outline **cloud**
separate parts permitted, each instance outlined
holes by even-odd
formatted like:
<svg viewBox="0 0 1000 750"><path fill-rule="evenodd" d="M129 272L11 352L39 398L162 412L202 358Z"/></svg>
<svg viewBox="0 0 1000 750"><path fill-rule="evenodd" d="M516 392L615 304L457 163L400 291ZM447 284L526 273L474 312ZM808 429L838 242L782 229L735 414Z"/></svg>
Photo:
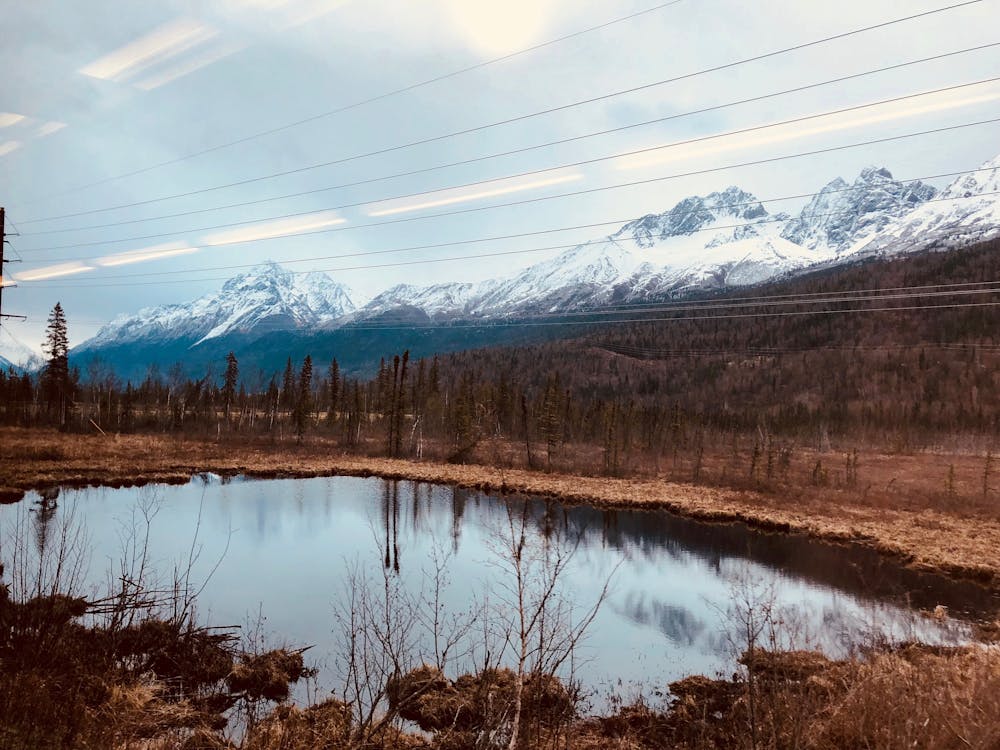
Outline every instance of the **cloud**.
<svg viewBox="0 0 1000 750"><path fill-rule="evenodd" d="M368 205L367 215L375 217L391 215L450 205L531 190L583 179L582 173L566 173L551 177L530 179L520 178L499 180L468 188L455 188L418 194L427 198L415 200L416 196Z"/></svg>
<svg viewBox="0 0 1000 750"><path fill-rule="evenodd" d="M199 248L191 246L183 242L173 242L150 247L129 251L99 258L94 261L95 264L104 267L114 267L181 255L189 254L197 252Z"/></svg>
<svg viewBox="0 0 1000 750"><path fill-rule="evenodd" d="M45 137L61 130L67 126L66 123L57 121L50 121L41 125L37 130L34 137Z"/></svg>
<svg viewBox="0 0 1000 750"><path fill-rule="evenodd" d="M6 112L0 112L0 128L5 128L18 123L27 118L24 115Z"/></svg>
<svg viewBox="0 0 1000 750"><path fill-rule="evenodd" d="M23 282L28 282L41 280L76 274L83 272L94 270L92 266L86 265L79 261L75 261L42 267L29 271L20 272L14 275L15 280Z"/></svg>
<svg viewBox="0 0 1000 750"><path fill-rule="evenodd" d="M244 49L247 45L237 42L223 42L214 44L203 53L182 61L175 65L136 82L135 86L146 91L155 89L196 71Z"/></svg>
<svg viewBox="0 0 1000 750"><path fill-rule="evenodd" d="M295 2L287 2L282 4L286 6L284 24L286 28L298 26L315 20L346 4L349 0L299 0Z"/></svg>
<svg viewBox="0 0 1000 750"><path fill-rule="evenodd" d="M180 18L160 26L152 32L133 41L80 69L82 74L95 78L120 82L127 82L146 69L173 59L217 36L218 31L208 25L190 19Z"/></svg>
<svg viewBox="0 0 1000 750"><path fill-rule="evenodd" d="M4 156L18 149L23 145L20 141L13 140L9 140L0 144L0 157Z"/></svg>
<svg viewBox="0 0 1000 750"><path fill-rule="evenodd" d="M345 219L341 218L330 212L320 212L301 217L264 222L250 226L211 234L203 238L204 244L213 245L235 244L291 235L307 232L345 223Z"/></svg>
<svg viewBox="0 0 1000 750"><path fill-rule="evenodd" d="M762 131L730 135L724 134L709 136L709 143L690 144L683 141L664 145L650 152L624 157L616 162L617 169L636 169L678 161L699 158L851 129L991 102L1000 99L1000 91L995 84L984 90L976 88L971 92L967 89L920 96L901 102L865 105L864 110L822 116L812 120L787 124L761 125Z"/></svg>

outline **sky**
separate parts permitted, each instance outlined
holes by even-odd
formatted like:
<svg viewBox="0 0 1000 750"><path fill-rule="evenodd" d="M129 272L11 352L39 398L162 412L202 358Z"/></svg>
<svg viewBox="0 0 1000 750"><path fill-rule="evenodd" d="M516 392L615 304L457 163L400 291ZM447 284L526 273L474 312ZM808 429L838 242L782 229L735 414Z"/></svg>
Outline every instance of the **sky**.
<svg viewBox="0 0 1000 750"><path fill-rule="evenodd" d="M558 254L556 248L606 235L630 219L667 210L684 197L737 185L759 197L771 212L799 210L811 194L839 175L851 182L866 165L886 166L901 180L969 170L1000 153L1000 124L994 123L749 166L732 165L1000 117L1000 81L1000 48L982 49L698 114L700 110L1000 41L1000 0L987 0L708 73L700 71L960 2L956 0L842 0L838 2L700 0L290 0L92 0L0 0L4 21L0 34L0 205L7 207L8 256L2 312L28 316L3 322L7 333L37 351L53 304L63 303L72 344L80 343L117 315L204 295L251 265L272 259L296 271L325 270L362 302L393 284L480 280L508 274ZM901 97L898 101L738 135L724 134ZM455 243L586 224L601 225L531 237ZM710 136L724 136L626 156L622 154Z"/></svg>

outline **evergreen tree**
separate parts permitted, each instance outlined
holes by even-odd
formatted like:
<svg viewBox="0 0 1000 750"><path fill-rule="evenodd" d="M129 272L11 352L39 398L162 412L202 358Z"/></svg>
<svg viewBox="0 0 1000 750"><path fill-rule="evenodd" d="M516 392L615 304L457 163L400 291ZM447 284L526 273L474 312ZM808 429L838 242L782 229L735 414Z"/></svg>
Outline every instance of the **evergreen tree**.
<svg viewBox="0 0 1000 750"><path fill-rule="evenodd" d="M312 410L312 363L311 356L307 355L303 362L299 377L298 391L294 411L294 419L297 438L301 442L305 433L309 416Z"/></svg>
<svg viewBox="0 0 1000 750"><path fill-rule="evenodd" d="M61 427L65 427L68 420L69 410L72 403L72 381L68 361L68 340L66 319L61 304L57 302L48 319L44 349L49 358L42 374L42 392L50 414L55 410Z"/></svg>
<svg viewBox="0 0 1000 750"><path fill-rule="evenodd" d="M335 357L331 362L329 369L329 406L327 415L327 419L330 424L335 423L340 397L340 370L338 362Z"/></svg>
<svg viewBox="0 0 1000 750"><path fill-rule="evenodd" d="M290 408L294 405L296 397L293 366L290 355L287 360L286 366L283 377L281 391L281 405L286 408Z"/></svg>
<svg viewBox="0 0 1000 750"><path fill-rule="evenodd" d="M236 394L236 389L239 373L238 362L232 350L226 357L226 368L224 376L224 383L222 391L222 395L224 403L225 420L229 422L231 407Z"/></svg>

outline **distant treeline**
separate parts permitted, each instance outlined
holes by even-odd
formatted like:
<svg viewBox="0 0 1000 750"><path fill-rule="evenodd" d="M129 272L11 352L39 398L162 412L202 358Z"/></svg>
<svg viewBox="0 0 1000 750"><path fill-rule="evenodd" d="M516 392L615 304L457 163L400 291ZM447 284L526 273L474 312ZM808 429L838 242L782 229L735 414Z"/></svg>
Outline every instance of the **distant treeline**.
<svg viewBox="0 0 1000 750"><path fill-rule="evenodd" d="M632 308L579 338L519 347L492 347L412 361L407 352L385 356L374 378L353 378L342 373L335 353L287 361L283 372L244 374L233 354L200 380L187 377L179 364L163 372L152 366L142 382L124 382L97 362L85 372L65 367L64 347L40 376L0 374L0 420L13 425L58 424L65 429L112 432L150 431L307 437L316 433L336 440L343 448L399 456L432 456L463 460L486 441L504 442L507 458L516 450L517 462L542 467L566 452L589 453L592 468L619 474L630 455L661 456L702 450L703 441L750 435L771 449L772 439L821 441L840 436L888 447L923 444L945 434L974 434L991 440L1000 428L1000 312L993 292L968 293L1000 278L1000 241L971 248L840 267L738 293L702 298L688 307ZM843 301L842 293L869 290L867 300ZM898 308L894 311L841 312L867 308Z"/></svg>

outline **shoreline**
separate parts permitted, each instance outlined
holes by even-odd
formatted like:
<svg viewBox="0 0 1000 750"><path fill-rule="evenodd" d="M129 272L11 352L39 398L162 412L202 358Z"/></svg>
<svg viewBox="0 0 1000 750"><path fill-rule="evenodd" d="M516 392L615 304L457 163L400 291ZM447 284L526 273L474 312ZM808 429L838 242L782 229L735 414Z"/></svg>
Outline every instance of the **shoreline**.
<svg viewBox="0 0 1000 750"><path fill-rule="evenodd" d="M476 464L460 464L319 453L320 446L252 446L166 438L158 436L124 436L112 440L20 430L22 436L44 437L66 451L83 451L60 457L56 447L43 447L10 463L7 457L0 468L0 501L17 502L29 491L54 487L137 486L154 483L179 484L188 482L195 474L210 472L225 476L243 475L255 479L306 478L329 476L376 477L456 486L501 495L527 495L557 500L562 503L612 509L662 510L701 522L743 524L758 531L804 535L818 541L866 546L904 566L978 584L993 592L1000 592L1000 520L967 517L942 511L868 507L846 503L818 507L806 497L787 497L759 492L647 478L620 479L500 468Z"/></svg>

